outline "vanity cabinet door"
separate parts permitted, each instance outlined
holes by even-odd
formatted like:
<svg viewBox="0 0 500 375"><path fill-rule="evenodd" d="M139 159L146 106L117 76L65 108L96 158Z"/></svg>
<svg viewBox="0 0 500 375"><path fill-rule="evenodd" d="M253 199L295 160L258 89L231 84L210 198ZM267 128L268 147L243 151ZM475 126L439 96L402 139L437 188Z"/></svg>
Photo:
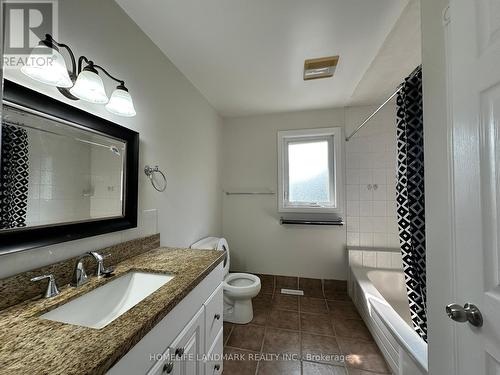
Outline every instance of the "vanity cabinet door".
<svg viewBox="0 0 500 375"><path fill-rule="evenodd" d="M203 363L204 323L204 308L202 307L196 314L190 322L179 335L170 346L170 350L174 357L174 363L172 375L203 375Z"/></svg>
<svg viewBox="0 0 500 375"><path fill-rule="evenodd" d="M196 374L201 375L201 370L200 362L202 359L202 338L200 334L200 330L193 333L184 346L184 365L183 367L184 371L184 375L192 374Z"/></svg>
<svg viewBox="0 0 500 375"><path fill-rule="evenodd" d="M223 331L222 327L216 336L213 344L208 353L206 357L205 366L205 375L221 375L223 371Z"/></svg>
<svg viewBox="0 0 500 375"><path fill-rule="evenodd" d="M162 355L161 357L151 369L147 374L148 375L168 375L172 374L173 375L173 366L174 364L171 357L171 352L169 347Z"/></svg>
<svg viewBox="0 0 500 375"><path fill-rule="evenodd" d="M205 306L205 347L207 351L211 348L215 340L218 333L223 325L223 286L221 283L218 287L207 300L204 304Z"/></svg>

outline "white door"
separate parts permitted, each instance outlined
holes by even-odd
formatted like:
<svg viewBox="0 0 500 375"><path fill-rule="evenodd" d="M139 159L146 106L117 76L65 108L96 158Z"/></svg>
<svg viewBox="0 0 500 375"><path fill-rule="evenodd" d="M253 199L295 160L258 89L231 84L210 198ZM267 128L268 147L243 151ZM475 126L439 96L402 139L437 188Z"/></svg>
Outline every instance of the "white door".
<svg viewBox="0 0 500 375"><path fill-rule="evenodd" d="M498 236L500 231L499 211L500 207L500 0L450 0L451 19L450 26L451 37L449 55L451 63L451 94L452 140L450 153L453 169L452 179L453 201L452 225L454 236L454 249L453 259L455 294L455 301L443 301L443 307L448 303L456 303L462 306L468 302L478 306L484 317L484 326L475 328L470 322L460 323L449 320L449 325L455 325L456 342L449 345L456 345L456 375L500 374L500 244Z"/></svg>

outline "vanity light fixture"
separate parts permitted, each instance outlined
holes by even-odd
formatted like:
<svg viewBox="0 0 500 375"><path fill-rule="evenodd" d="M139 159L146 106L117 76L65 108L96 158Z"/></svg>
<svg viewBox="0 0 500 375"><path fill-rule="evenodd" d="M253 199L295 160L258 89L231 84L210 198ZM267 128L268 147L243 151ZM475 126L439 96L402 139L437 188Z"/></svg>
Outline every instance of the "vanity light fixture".
<svg viewBox="0 0 500 375"><path fill-rule="evenodd" d="M133 102L124 81L113 76L105 69L83 55L78 58L78 65L72 49L65 44L55 41L50 34L46 34L45 39L39 42L39 45L32 50L29 61L33 62L50 61L51 63L43 63L39 65L26 65L21 68L21 72L35 80L56 87L66 97L72 100L83 100L97 104L106 104L105 108L110 112L119 116L132 117L136 115ZM102 78L99 75L99 71L119 84L113 92L110 99L107 96ZM60 47L67 50L71 60L71 70L68 71L64 58L59 51Z"/></svg>

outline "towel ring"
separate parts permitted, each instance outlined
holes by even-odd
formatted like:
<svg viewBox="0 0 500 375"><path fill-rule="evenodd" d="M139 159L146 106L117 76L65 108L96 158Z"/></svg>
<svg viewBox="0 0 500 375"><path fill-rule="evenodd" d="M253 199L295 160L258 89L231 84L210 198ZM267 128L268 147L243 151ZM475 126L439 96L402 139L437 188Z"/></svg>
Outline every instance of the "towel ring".
<svg viewBox="0 0 500 375"><path fill-rule="evenodd" d="M167 180L165 175L159 168L159 166L151 167L147 164L144 169L144 173L148 176L152 185L157 191L161 192L165 191L165 190L167 186ZM164 181L164 185L161 189L160 187L156 186L154 179L154 174L157 173L161 175Z"/></svg>

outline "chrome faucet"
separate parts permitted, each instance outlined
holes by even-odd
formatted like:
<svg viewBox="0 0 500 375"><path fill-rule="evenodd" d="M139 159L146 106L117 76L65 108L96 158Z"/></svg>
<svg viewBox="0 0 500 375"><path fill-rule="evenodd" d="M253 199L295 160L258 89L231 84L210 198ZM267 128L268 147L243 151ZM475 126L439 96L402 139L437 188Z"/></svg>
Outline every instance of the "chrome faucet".
<svg viewBox="0 0 500 375"><path fill-rule="evenodd" d="M94 251L92 252L85 253L78 257L75 266L72 279L71 285L75 287L79 287L89 281L89 277L86 272L83 263L83 259L87 257L91 257L96 260L97 264L96 277L106 276L110 276L114 271L114 267L104 267L104 259L110 256L110 254L104 255L104 256Z"/></svg>
<svg viewBox="0 0 500 375"><path fill-rule="evenodd" d="M106 276L108 276L112 274L115 268L111 266L106 268L104 266L104 259L112 255L110 254L102 255L97 252L94 251L89 253L94 257L97 262L97 269L96 273L97 277Z"/></svg>
<svg viewBox="0 0 500 375"><path fill-rule="evenodd" d="M83 259L87 257L91 257L93 256L89 253L84 253L86 254L83 254L78 257L74 268L72 280L70 284L70 285L74 287L78 287L84 284L89 281L89 279L86 273L83 263Z"/></svg>

